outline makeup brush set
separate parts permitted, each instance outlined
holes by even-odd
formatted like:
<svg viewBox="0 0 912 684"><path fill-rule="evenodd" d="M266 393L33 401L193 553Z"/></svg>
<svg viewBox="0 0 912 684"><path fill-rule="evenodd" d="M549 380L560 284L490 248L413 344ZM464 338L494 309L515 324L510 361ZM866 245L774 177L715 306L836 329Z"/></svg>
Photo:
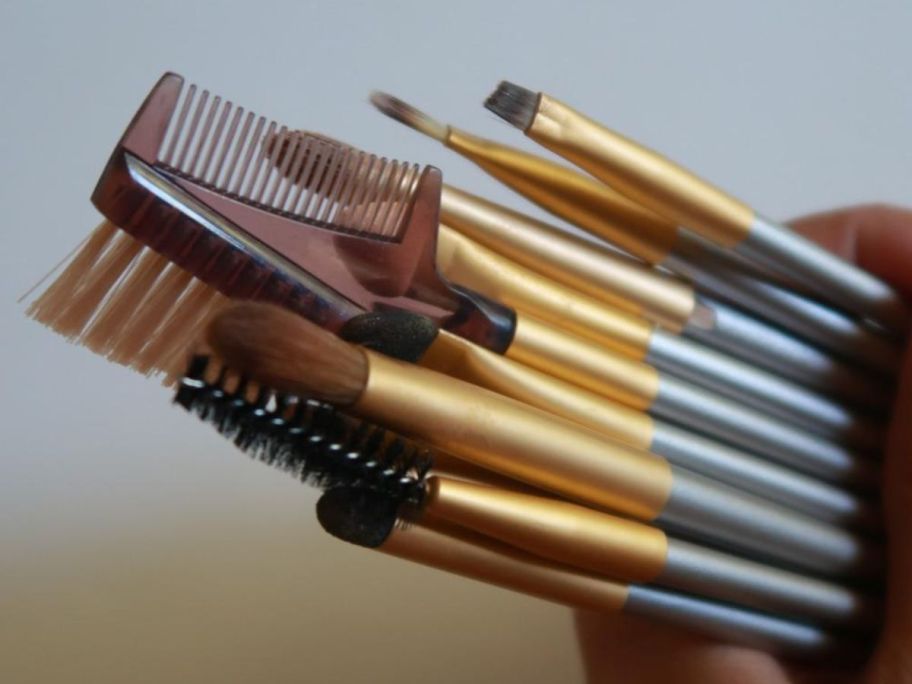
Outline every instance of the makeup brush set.
<svg viewBox="0 0 912 684"><path fill-rule="evenodd" d="M548 95L503 82L484 106L568 163L562 164L443 124L388 94L370 97L382 112L460 153L507 186L577 229L576 234L443 183L439 169L379 157L324 135L277 124L168 73L151 90L110 157L91 199L105 217L29 307L29 316L111 360L177 385L176 402L213 425L244 451L322 489L316 516L326 531L348 542L571 606L604 612L646 615L723 639L808 659L861 654L880 623L884 552L878 493L886 418L909 312L889 286L813 244L659 155L621 136Z"/></svg>

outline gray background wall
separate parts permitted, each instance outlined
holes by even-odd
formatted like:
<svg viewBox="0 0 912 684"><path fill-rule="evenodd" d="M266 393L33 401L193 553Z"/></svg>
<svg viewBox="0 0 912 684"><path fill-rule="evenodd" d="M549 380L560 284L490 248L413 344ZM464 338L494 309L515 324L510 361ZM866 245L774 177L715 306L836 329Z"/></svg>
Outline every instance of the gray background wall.
<svg viewBox="0 0 912 684"><path fill-rule="evenodd" d="M15 299L70 249L99 219L87 197L121 129L159 73L169 68L278 120L325 132L383 154L441 166L449 181L528 209L466 162L374 112L365 102L371 88L385 88L471 130L520 145L522 138L482 109L479 103L502 77L550 92L692 167L777 217L866 200L911 202L912 4L900 2L601 2L443 3L393 2L7 2L0 3L0 162L3 166L0 290L2 389L0 416L0 679L7 682L284 681L396 681L417 676L435 681L576 681L582 677L569 611L344 546L323 536L311 515L315 494L276 472L250 463L211 432L169 405L168 391L66 342L25 318Z"/></svg>

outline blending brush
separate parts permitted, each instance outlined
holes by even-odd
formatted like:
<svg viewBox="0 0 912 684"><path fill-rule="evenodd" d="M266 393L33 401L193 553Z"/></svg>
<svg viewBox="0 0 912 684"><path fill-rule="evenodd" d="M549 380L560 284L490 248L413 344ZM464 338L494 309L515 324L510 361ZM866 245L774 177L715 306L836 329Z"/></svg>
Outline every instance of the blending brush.
<svg viewBox="0 0 912 684"><path fill-rule="evenodd" d="M310 396L350 410L353 414L426 442L464 460L546 491L641 520L651 521L767 557L826 574L867 574L881 564L881 549L848 532L822 523L669 464L665 459L624 445L570 421L462 381L356 347L284 309L264 304L238 304L216 316L208 327L207 342L233 368L277 390Z"/></svg>
<svg viewBox="0 0 912 684"><path fill-rule="evenodd" d="M749 277L726 261L731 277L719 278L704 268L708 264L716 265L719 259L699 252L701 242L690 238L673 223L637 204L591 177L533 154L473 135L435 120L401 100L382 93L373 93L371 101L383 113L444 144L475 163L488 173L546 210L616 245L633 255L650 263L669 267L686 266L684 272L695 280L700 290L725 298L825 348L887 374L893 374L898 364L900 350L894 343L867 329L857 321L831 308L754 277ZM728 344L727 348L745 347L763 355L764 344L755 342L752 336L738 336L738 328L729 331L736 335L737 345ZM669 293L660 290L643 292L645 296L658 299L651 304L653 308L676 303ZM786 354L776 359L785 369L793 365ZM696 312L685 308L685 319L678 319L678 326ZM680 303L667 314L681 313ZM712 310L712 301L701 302ZM658 318L656 322L668 325L668 321Z"/></svg>
<svg viewBox="0 0 912 684"><path fill-rule="evenodd" d="M585 170L645 207L748 259L801 282L824 298L863 318L873 320L897 335L906 333L910 320L909 308L889 285L775 222L764 217L748 206L667 159L610 130L547 94L537 93L512 83L502 82L485 103L486 107L530 138Z"/></svg>
<svg viewBox="0 0 912 684"><path fill-rule="evenodd" d="M718 442L607 398L480 347L462 338L437 328L429 319L402 310L363 314L349 321L339 333L344 339L398 359L418 363L425 367L485 388L573 421L632 447L648 451L665 458L672 464L694 471L828 522L880 531L880 513L871 502L845 490Z"/></svg>
<svg viewBox="0 0 912 684"><path fill-rule="evenodd" d="M515 263L441 224L437 245L437 261L441 274L451 282L480 293L503 304L574 334L591 339L609 349L656 368L660 388L667 372L769 414L826 436L834 441L875 449L882 447L883 427L834 400L718 352L650 325L646 321L611 307Z"/></svg>
<svg viewBox="0 0 912 684"><path fill-rule="evenodd" d="M179 387L175 401L210 422L252 456L330 491L340 488L356 490L388 511L391 518L410 522L430 518L466 528L541 557L620 580L656 584L713 599L728 601L790 617L858 629L875 625L880 611L874 600L840 585L774 568L673 538L653 527L566 502L436 475L431 452L373 424L353 420L336 412L330 405L280 393L242 378L216 360L196 356Z"/></svg>

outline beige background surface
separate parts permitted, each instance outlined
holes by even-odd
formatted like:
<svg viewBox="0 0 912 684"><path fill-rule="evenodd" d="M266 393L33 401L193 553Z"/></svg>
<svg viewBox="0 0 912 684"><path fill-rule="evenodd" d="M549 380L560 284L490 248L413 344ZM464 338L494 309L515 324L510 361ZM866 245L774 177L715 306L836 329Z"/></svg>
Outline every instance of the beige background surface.
<svg viewBox="0 0 912 684"><path fill-rule="evenodd" d="M237 453L211 431L168 405L169 394L155 384L108 364L24 319L14 300L99 220L87 198L116 138L159 73L169 68L278 120L325 132L383 154L441 166L448 181L528 209L466 162L373 112L365 101L370 88L384 88L476 132L524 145L520 136L482 110L479 103L502 77L546 89L713 178L776 217L865 200L912 201L912 42L912 6L905 2L716 2L588 3L224 2L7 2L0 3L0 162L3 166L0 290L0 681L7 682L501 682L573 682L582 679L569 611L364 552L325 538L312 518L313 492Z"/></svg>

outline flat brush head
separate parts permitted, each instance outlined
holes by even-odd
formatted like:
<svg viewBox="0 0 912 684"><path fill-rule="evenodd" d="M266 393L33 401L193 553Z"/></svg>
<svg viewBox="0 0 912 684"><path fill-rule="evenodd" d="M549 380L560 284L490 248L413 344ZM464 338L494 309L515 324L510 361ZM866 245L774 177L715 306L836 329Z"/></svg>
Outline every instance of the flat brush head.
<svg viewBox="0 0 912 684"><path fill-rule="evenodd" d="M251 382L214 358L198 356L193 358L179 385L174 402L208 422L250 456L322 489L351 488L365 493L359 498L371 501L375 510L384 512L383 518L395 521L404 506L420 506L424 497L426 476L432 464L430 451L371 423L345 416L327 403L278 392L273 388Z"/></svg>
<svg viewBox="0 0 912 684"><path fill-rule="evenodd" d="M508 81L502 81L491 95L484 101L484 106L489 110L515 127L524 131L528 129L534 118L538 106L539 94Z"/></svg>
<svg viewBox="0 0 912 684"><path fill-rule="evenodd" d="M274 305L246 302L228 306L211 320L206 331L206 339L211 348L232 368L280 391L311 397L339 406L348 406L356 401L367 383L368 373L367 359L362 351L340 339L333 334L282 308Z"/></svg>
<svg viewBox="0 0 912 684"><path fill-rule="evenodd" d="M449 126L436 120L409 104L389 94L379 91L373 91L370 95L370 102L384 114L424 134L441 142L445 142L449 131Z"/></svg>

